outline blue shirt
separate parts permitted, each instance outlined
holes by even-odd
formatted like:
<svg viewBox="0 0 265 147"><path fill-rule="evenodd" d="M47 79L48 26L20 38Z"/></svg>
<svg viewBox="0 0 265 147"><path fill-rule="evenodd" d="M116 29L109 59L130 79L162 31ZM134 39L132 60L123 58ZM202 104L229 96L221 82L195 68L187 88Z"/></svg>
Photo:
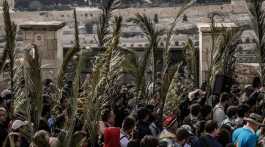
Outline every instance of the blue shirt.
<svg viewBox="0 0 265 147"><path fill-rule="evenodd" d="M242 127L244 128L239 128L234 131L232 137L233 144L237 145L237 147L256 147L257 140L258 138L256 134L249 128Z"/></svg>

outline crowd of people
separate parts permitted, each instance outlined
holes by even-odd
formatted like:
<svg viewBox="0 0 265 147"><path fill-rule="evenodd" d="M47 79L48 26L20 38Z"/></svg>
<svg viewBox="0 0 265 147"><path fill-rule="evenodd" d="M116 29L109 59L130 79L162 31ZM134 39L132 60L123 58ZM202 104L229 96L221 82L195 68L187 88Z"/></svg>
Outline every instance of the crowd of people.
<svg viewBox="0 0 265 147"><path fill-rule="evenodd" d="M237 86L233 86L230 92L223 92L218 96L208 96L206 92L202 89L193 90L182 99L179 106L178 111L166 116L159 116L157 105L147 104L141 104L136 107L131 106L127 97L126 90L122 89L121 95L113 106L105 106L101 113L101 118L98 122L98 139L96 146L101 147L259 147L265 147L265 110L263 88L259 79L255 78L252 85L246 86L243 90ZM61 138L67 130L64 130L64 123L67 118L67 105L63 100L61 106L51 108L48 94L44 95L44 102L43 113L40 121L39 130L36 130L34 135L30 136L34 124L26 120L24 114L18 113L14 113L12 107L12 96L10 91L3 91L1 95L0 112L0 146L7 147L56 147L60 145ZM73 134L83 136L79 143L83 147L90 147L89 137L82 121L77 119ZM45 83L47 91L49 86L52 81Z"/></svg>

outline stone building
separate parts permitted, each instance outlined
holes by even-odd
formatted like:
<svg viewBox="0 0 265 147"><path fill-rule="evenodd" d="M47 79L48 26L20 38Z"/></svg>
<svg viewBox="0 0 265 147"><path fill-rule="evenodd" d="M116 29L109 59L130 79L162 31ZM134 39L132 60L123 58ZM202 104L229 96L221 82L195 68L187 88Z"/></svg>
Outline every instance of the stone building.
<svg viewBox="0 0 265 147"><path fill-rule="evenodd" d="M7 0L11 9L14 9L15 5L15 0ZM5 0L0 0L0 7L2 7L2 5L4 1Z"/></svg>
<svg viewBox="0 0 265 147"><path fill-rule="evenodd" d="M45 79L49 78L54 80L55 76L60 68L63 61L63 47L62 38L63 40L61 28L63 28L65 24L61 22L56 21L52 21L50 22L26 22L22 24L20 24L20 29L22 33L23 39L23 43L26 44L33 44L37 45L41 60L41 65L43 78Z"/></svg>
<svg viewBox="0 0 265 147"><path fill-rule="evenodd" d="M212 37L211 28L210 30L211 24L209 23L200 23L199 25L198 23L199 35L199 80L201 85L205 80L207 80L209 69L211 63L212 57L210 56L213 56L214 52L212 52ZM238 26L233 23L217 23L215 27L218 28L234 28ZM219 42L216 39L215 47L217 47ZM224 32L219 32L218 34L214 34L217 36Z"/></svg>

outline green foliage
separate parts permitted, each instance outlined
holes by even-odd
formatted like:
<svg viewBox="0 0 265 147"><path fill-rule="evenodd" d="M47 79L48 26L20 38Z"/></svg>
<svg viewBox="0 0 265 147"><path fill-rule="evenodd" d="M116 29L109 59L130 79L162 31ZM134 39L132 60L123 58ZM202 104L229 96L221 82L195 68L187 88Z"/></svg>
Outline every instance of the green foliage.
<svg viewBox="0 0 265 147"><path fill-rule="evenodd" d="M185 62L187 63L188 69L192 76L191 75L191 79L193 80L194 85L199 86L199 52L198 48L195 48L193 43L191 39L190 39L186 42L185 49L186 53L185 54Z"/></svg>
<svg viewBox="0 0 265 147"><path fill-rule="evenodd" d="M191 39L188 39L188 40L185 45L185 61L190 74L191 74L191 78L193 81L194 85L199 86L199 51L197 47L196 49Z"/></svg>
<svg viewBox="0 0 265 147"><path fill-rule="evenodd" d="M89 134L89 139L93 147L96 144L98 135L98 128L94 126L98 126L98 120L100 120L100 115L102 107L106 105L110 105L110 103L111 99L110 99L105 95L107 90L109 89L112 84L110 83L115 81L111 80L119 73L118 71L114 70L119 61L120 61L118 51L118 47L120 35L122 19L121 17L115 17L114 20L113 30L111 42L109 42L105 51L101 56L100 54L94 65L92 74L89 80L89 81L84 82L86 83L85 88L85 94L86 102L85 111L86 109L85 116L85 121L86 119L85 125Z"/></svg>
<svg viewBox="0 0 265 147"><path fill-rule="evenodd" d="M112 16L112 11L113 11L118 8L120 4L120 0L108 0L99 8L102 10L102 14L99 17L99 19L97 25L97 33L98 45L100 49L104 49L107 43L110 41L111 37L111 31L109 29L110 25L109 23Z"/></svg>
<svg viewBox="0 0 265 147"><path fill-rule="evenodd" d="M10 82L11 83L10 87L13 94L14 88L14 79L13 81L14 75L14 69L13 71L14 65L16 41L16 33L17 27L14 22L12 22L9 11L9 5L7 1L5 0L3 2L3 12L4 24L5 32L6 38L5 36L6 45L4 50L3 55L0 60L1 60L0 63L1 72L7 62L8 59L9 63L8 69L10 77Z"/></svg>
<svg viewBox="0 0 265 147"><path fill-rule="evenodd" d="M132 21L140 27L149 43L148 47L145 50L144 56L143 58L142 65L140 68L140 78L141 78L137 84L137 89L138 93L137 96L139 100L143 95L142 96L142 91L143 93L145 83L144 78L146 70L148 67L148 63L150 63L152 67L152 77L153 89L152 94L153 96L155 92L154 90L156 86L156 72L157 74L156 65L156 58L155 53L156 53L158 49L158 45L161 39L161 35L163 34L163 30L160 30L156 27L155 22L154 22L145 15L137 14L136 13L136 18L130 20Z"/></svg>
<svg viewBox="0 0 265 147"><path fill-rule="evenodd" d="M265 35L265 11L263 5L264 0L246 0L249 11L249 13L251 17L251 23L250 21L251 27L255 33L256 34L255 39L257 55L259 61L261 72L261 78L264 85L265 81L265 41L264 42Z"/></svg>
<svg viewBox="0 0 265 147"><path fill-rule="evenodd" d="M185 11L186 10L193 5L194 1L190 1L182 7L178 12L174 20L171 25L169 30L166 31L166 40L165 47L163 51L163 64L161 78L161 83L162 87L160 93L161 104L159 109L160 111L160 118L162 121L164 109L166 102L167 97L167 93L169 90L169 89L171 82L166 82L168 81L172 81L172 78L175 76L168 76L169 71L170 53L170 45L172 38L173 35L175 31L174 31L179 18Z"/></svg>
<svg viewBox="0 0 265 147"><path fill-rule="evenodd" d="M34 45L32 49L28 50L25 51L25 58L24 58L26 63L25 70L25 85L27 96L29 97L31 106L31 109L30 109L32 117L31 119L34 124L34 130L37 131L39 127L39 124L42 112L43 106L42 88L41 73L41 64L38 50L37 46Z"/></svg>
<svg viewBox="0 0 265 147"><path fill-rule="evenodd" d="M193 88L194 86L194 84L192 80L189 75L190 75L189 71L180 72L181 70L181 68L185 68L186 67L182 64L184 63L180 63L174 69L172 73L168 75L165 81L167 86L165 89L166 92L165 93L164 97L166 97L166 101L164 110L163 111L165 115L170 115L173 113L178 113L179 111L179 106L181 102L188 94Z"/></svg>
<svg viewBox="0 0 265 147"><path fill-rule="evenodd" d="M63 85L64 76L68 65L71 60L72 60L73 56L77 54L80 50L79 33L78 26L78 22L77 18L76 9L74 9L74 14L75 30L75 47L71 49L68 51L67 52L64 58L63 62L59 71L58 77L56 78L58 78L58 82L57 84L59 89L62 89Z"/></svg>
<svg viewBox="0 0 265 147"><path fill-rule="evenodd" d="M217 28L216 25L214 18L217 14L213 14L211 18L211 39L212 43L211 50L209 56L210 56L208 76L207 83L207 91L211 91L214 79L217 74L223 74L228 75L232 77L234 71L234 67L236 62L236 58L235 55L237 51L238 44L240 43L240 39L242 32L242 30L237 28L227 28L221 27L223 28Z"/></svg>

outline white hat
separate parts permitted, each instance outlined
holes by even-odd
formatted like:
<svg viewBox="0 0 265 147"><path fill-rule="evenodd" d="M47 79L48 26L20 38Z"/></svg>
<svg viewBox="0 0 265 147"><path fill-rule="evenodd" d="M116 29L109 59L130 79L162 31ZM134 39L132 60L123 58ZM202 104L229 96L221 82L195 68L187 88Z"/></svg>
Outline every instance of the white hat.
<svg viewBox="0 0 265 147"><path fill-rule="evenodd" d="M200 89L196 89L196 90L189 92L188 95L189 100L192 101L195 97L195 96L199 91L200 93Z"/></svg>
<svg viewBox="0 0 265 147"><path fill-rule="evenodd" d="M191 135L193 135L192 128L190 125L185 124L180 127L180 128L184 129Z"/></svg>
<svg viewBox="0 0 265 147"><path fill-rule="evenodd" d="M7 111L4 107L0 107L0 111L2 111L7 112Z"/></svg>
<svg viewBox="0 0 265 147"><path fill-rule="evenodd" d="M24 121L19 120L15 120L12 124L12 128L11 126L12 130L16 130L22 127L23 126L27 125L28 124Z"/></svg>

